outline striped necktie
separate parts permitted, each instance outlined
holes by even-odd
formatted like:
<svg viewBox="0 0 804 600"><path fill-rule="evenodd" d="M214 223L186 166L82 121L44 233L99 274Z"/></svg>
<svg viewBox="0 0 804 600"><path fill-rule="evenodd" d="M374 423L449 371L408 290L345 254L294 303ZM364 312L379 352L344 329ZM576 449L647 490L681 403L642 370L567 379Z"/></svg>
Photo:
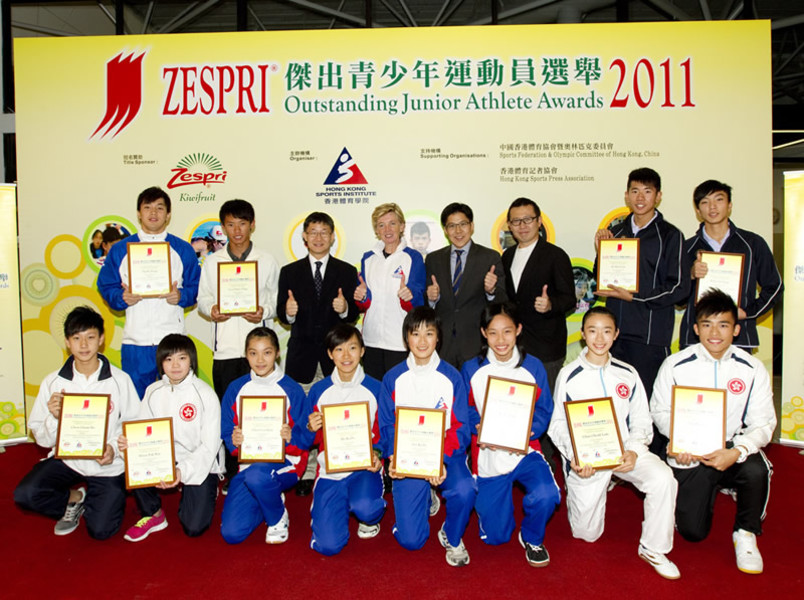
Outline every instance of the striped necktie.
<svg viewBox="0 0 804 600"><path fill-rule="evenodd" d="M461 284L463 267L462 262L462 255L465 250L459 249L455 250L456 258L455 268L452 283L453 294L457 295Z"/></svg>

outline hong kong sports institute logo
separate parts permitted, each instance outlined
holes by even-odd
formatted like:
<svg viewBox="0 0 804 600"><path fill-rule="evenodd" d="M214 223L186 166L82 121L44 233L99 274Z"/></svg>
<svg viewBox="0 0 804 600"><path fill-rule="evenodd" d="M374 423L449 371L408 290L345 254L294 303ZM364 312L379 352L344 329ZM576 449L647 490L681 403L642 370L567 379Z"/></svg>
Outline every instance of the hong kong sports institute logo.
<svg viewBox="0 0 804 600"><path fill-rule="evenodd" d="M90 136L90 139L99 134L101 139L107 136L114 138L124 130L139 114L142 104L142 65L146 52L137 55L133 52L127 55L122 52L106 62L106 107L105 114L96 128Z"/></svg>
<svg viewBox="0 0 804 600"><path fill-rule="evenodd" d="M355 160L345 146L338 156L329 174L323 185L359 185L366 184L367 181L357 165Z"/></svg>

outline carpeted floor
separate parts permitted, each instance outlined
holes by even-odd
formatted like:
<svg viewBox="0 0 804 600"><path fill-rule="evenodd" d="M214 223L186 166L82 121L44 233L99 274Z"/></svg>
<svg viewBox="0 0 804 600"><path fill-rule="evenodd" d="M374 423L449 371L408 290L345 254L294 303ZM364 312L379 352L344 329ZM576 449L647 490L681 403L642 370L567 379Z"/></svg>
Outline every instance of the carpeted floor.
<svg viewBox="0 0 804 600"><path fill-rule="evenodd" d="M431 520L432 536L423 549L412 553L401 548L392 537L393 510L390 501L378 538L360 541L355 534L357 523L352 521L352 540L340 555L326 559L309 549L309 510L311 499L288 494L287 504L290 515L290 541L271 547L264 543L264 525L240 546L228 546L219 535L221 496L211 530L198 539L186 539L177 520L177 494L166 495L163 503L171 526L136 545L123 540L122 533L104 543L91 540L83 526L67 537L53 536L53 521L21 511L13 502L13 486L45 452L30 444L7 448L0 456L2 543L3 598L195 598L255 598L364 600L483 598L574 598L587 594L595 598L705 599L728 598L799 597L804 579L799 543L804 539L804 520L802 513L804 458L796 449L774 445L766 451L775 467L768 516L759 546L765 560L765 574L753 577L737 571L730 536L735 507L730 497L718 495L712 533L706 541L694 545L678 538L671 556L682 572L681 580L670 582L661 578L636 555L642 515L641 499L632 487L619 486L608 494L607 530L598 542L590 544L571 538L564 502L548 525L546 543L552 562L546 569L530 568L516 539L499 547L486 546L478 537L477 520L473 515L464 538L472 563L464 568L449 568L435 534L443 521L444 509ZM124 529L137 520L133 497L128 500ZM521 494L515 493L515 502L521 507Z"/></svg>

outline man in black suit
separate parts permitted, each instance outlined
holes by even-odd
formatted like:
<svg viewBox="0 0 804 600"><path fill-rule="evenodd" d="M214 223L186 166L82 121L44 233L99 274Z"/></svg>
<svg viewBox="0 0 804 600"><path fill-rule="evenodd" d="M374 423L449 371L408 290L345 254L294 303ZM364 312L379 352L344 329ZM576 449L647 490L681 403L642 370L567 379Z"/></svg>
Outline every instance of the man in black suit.
<svg viewBox="0 0 804 600"><path fill-rule="evenodd" d="M509 207L507 219L509 228L518 244L506 250L501 258L505 270L507 295L516 303L518 317L523 327L520 339L526 351L541 360L548 374L548 379L552 392L558 374L565 360L567 338L566 315L574 310L576 302L573 273L569 257L562 249L540 238L541 213L535 202L526 198L518 198Z"/></svg>
<svg viewBox="0 0 804 600"><path fill-rule="evenodd" d="M353 298L357 280L357 271L353 266L330 255L330 249L334 241L334 222L328 214L321 212L312 212L304 220L302 237L308 250L308 256L282 267L279 276L277 300L277 317L283 324L290 325L291 331L284 366L285 374L301 384L307 393L312 384L332 373L334 365L328 355L324 341L329 330L339 322L354 323L359 314ZM296 487L296 495L305 496L311 492L314 479L317 452L313 449L308 457L308 467Z"/></svg>
<svg viewBox="0 0 804 600"><path fill-rule="evenodd" d="M488 302L506 302L505 276L499 254L495 251L475 243L471 239L474 231L473 210L463 203L452 203L443 209L440 219L450 245L428 254L425 261L428 286L427 298L440 320L443 334L439 356L459 369L465 361L478 355L482 344L480 329L481 313Z"/></svg>
<svg viewBox="0 0 804 600"><path fill-rule="evenodd" d="M357 271L353 266L330 255L330 249L334 241L334 222L328 214L321 212L313 212L304 220L302 237L308 250L308 256L282 267L279 274L277 302L277 317L283 324L290 325L291 330L284 367L286 374L299 383L308 391L311 384L331 374L334 366L327 354L324 339L329 330L339 322L354 323L359 315L353 300L354 292L357 282Z"/></svg>

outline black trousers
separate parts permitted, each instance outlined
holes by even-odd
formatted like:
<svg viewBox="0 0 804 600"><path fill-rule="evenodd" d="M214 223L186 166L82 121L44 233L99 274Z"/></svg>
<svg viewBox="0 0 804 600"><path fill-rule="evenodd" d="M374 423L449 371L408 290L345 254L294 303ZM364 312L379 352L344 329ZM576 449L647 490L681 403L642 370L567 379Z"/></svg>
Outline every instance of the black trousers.
<svg viewBox="0 0 804 600"><path fill-rule="evenodd" d="M409 353L405 351L395 351L372 347L366 347L363 359L363 367L366 374L380 381L389 370L406 359Z"/></svg>
<svg viewBox="0 0 804 600"><path fill-rule="evenodd" d="M231 382L249 373L250 369L247 359L242 357L233 359L213 360L213 368L212 373L214 389L221 403L222 403L226 391ZM236 475L238 471L238 462L236 457L231 454L225 446L225 464L226 476L230 479Z"/></svg>
<svg viewBox="0 0 804 600"><path fill-rule="evenodd" d="M64 464L61 459L49 458L38 463L34 467L21 481L14 491L14 500L21 508L35 512L57 520L63 516L68 503L70 488L81 482L85 482L87 489L84 505L85 509L84 518L90 536L100 540L107 539L119 531L124 515L126 495L124 474L108 477L85 477Z"/></svg>
<svg viewBox="0 0 804 600"><path fill-rule="evenodd" d="M700 541L706 538L711 528L714 504L718 487L734 488L737 495L737 509L733 531L741 529L757 534L761 534L761 525L764 518L768 499L772 466L763 452L759 452L749 456L744 463L736 463L724 471L719 471L713 468L700 464L696 467L688 469L673 468L674 475L679 483L676 507L676 524L678 532L688 541Z"/></svg>
<svg viewBox="0 0 804 600"><path fill-rule="evenodd" d="M181 496L178 513L179 520L186 535L193 537L199 536L209 528L214 513L217 494L218 476L211 473L200 485L181 485ZM151 516L160 510L161 506L160 490L154 487L134 489L133 494L142 517Z"/></svg>

